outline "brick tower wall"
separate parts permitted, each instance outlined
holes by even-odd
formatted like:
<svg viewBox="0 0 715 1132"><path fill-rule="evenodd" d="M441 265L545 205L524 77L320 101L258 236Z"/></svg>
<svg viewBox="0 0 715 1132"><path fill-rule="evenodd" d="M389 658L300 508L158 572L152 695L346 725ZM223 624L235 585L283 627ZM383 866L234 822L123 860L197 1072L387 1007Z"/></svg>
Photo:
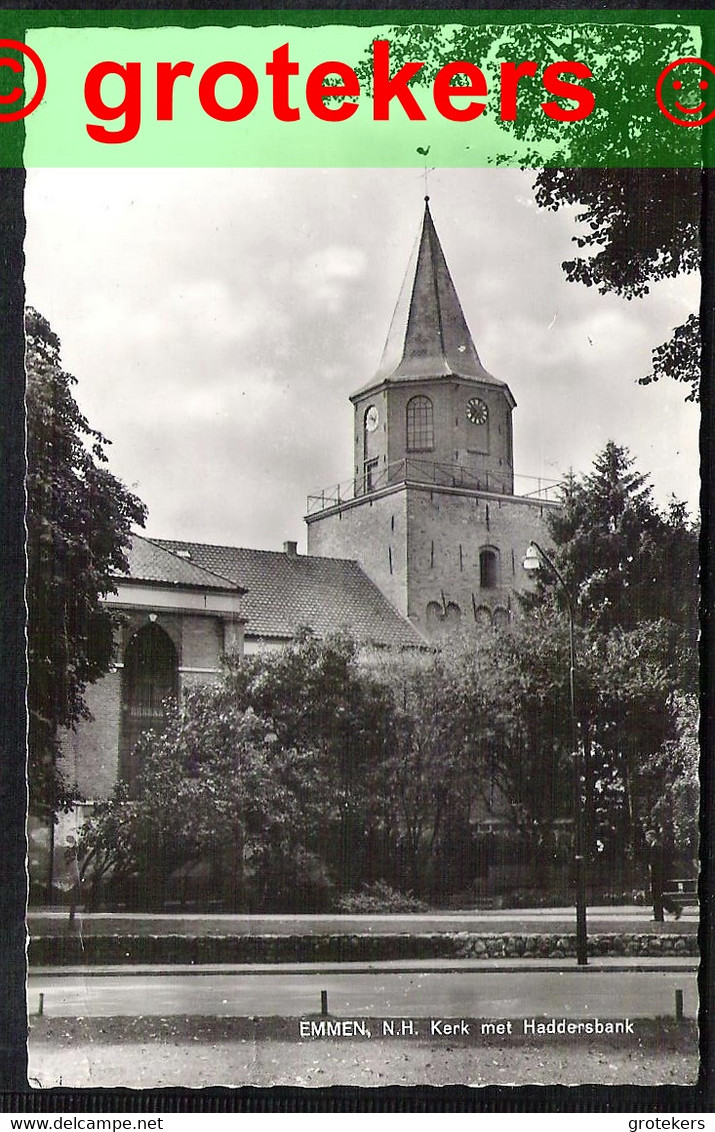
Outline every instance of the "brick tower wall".
<svg viewBox="0 0 715 1132"><path fill-rule="evenodd" d="M432 625L426 611L430 603L441 607L444 615L450 603L458 607L463 625L479 623L480 609L514 610L513 596L532 587L522 565L530 540L548 541L546 515L554 505L517 497L502 497L458 491L433 490L412 484L407 490L407 531L408 616L422 630L434 636L436 610L432 610ZM480 585L480 553L483 549L496 551L498 563L496 585L488 588Z"/></svg>
<svg viewBox="0 0 715 1132"><path fill-rule="evenodd" d="M403 488L361 498L359 502L346 505L339 510L335 509L308 520L307 550L309 555L357 560L365 572L402 616L407 616L407 543L406 494Z"/></svg>

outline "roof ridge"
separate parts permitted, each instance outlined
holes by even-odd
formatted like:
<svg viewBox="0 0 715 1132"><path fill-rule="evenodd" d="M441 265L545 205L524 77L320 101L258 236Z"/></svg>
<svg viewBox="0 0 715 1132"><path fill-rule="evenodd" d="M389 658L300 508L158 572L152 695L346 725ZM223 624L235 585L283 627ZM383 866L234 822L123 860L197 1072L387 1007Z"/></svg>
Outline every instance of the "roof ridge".
<svg viewBox="0 0 715 1132"><path fill-rule="evenodd" d="M410 628L425 645L429 644L420 629L406 615L402 614L377 584L369 576L360 564L356 563L358 569L368 583L377 593L382 602L384 602L396 617Z"/></svg>
<svg viewBox="0 0 715 1132"><path fill-rule="evenodd" d="M385 382L391 383L458 378L507 389L507 384L491 374L482 363L464 312L431 212L427 195L418 239L410 256L378 369L370 382L360 388L353 398Z"/></svg>
<svg viewBox="0 0 715 1132"><path fill-rule="evenodd" d="M438 256L441 252L448 278L452 279L440 244L429 207L429 197L425 196L425 212L423 226L430 257L430 273L434 294L435 310L437 318L437 330L442 358L448 368L449 364L447 357L448 352L445 340L442 312L442 298L437 277ZM417 284L417 271L413 286L413 294ZM461 312L461 306L455 289L455 295Z"/></svg>
<svg viewBox="0 0 715 1132"><path fill-rule="evenodd" d="M167 544L189 547L202 547L208 549L247 552L253 554L274 555L282 559L288 559L292 561L330 561L351 563L361 569L358 559L333 556L298 553L292 558L283 550L276 550L260 548L244 547L231 544L199 542L194 540L158 539L146 539L153 542L163 549L167 549Z"/></svg>
<svg viewBox="0 0 715 1132"><path fill-rule="evenodd" d="M154 546L165 553L169 554L183 564L189 566L198 571L227 584L233 589L243 593L248 592L240 584L210 568L198 563L186 559L158 541L145 535L140 535L136 534L133 536Z"/></svg>
<svg viewBox="0 0 715 1132"><path fill-rule="evenodd" d="M416 647L424 645L424 638L415 625L397 609L355 559L303 554L294 558L283 552L196 542L192 540L161 539L137 536L138 543L159 553L158 568L173 573L172 562L194 571L200 585L204 578L207 585L236 586L245 596L243 608L253 635L260 639L289 639L299 624L310 624L320 637L342 626L347 627L359 640L381 646ZM190 552L190 559L176 552L182 549ZM213 563L227 572L223 575L212 568Z"/></svg>
<svg viewBox="0 0 715 1132"><path fill-rule="evenodd" d="M268 550L261 548L242 547L234 544L204 542L190 539L153 539L158 545L163 546L168 543L189 547L194 546L222 550L243 550L255 553L284 555L287 553L281 550ZM298 555L298 557L310 557L306 555Z"/></svg>

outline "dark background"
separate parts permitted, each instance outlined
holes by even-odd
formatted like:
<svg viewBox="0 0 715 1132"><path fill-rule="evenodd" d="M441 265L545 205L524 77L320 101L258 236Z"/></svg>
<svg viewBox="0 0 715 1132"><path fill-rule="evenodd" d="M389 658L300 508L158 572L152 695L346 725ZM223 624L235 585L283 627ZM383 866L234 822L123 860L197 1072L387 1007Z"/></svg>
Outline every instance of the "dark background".
<svg viewBox="0 0 715 1132"><path fill-rule="evenodd" d="M27 1077L25 977L26 842L25 715L24 518L24 419L23 308L24 170L0 169L0 374L2 378L2 411L0 415L0 603L0 976L0 1112L161 1112L378 1111L509 1112L590 1111L675 1113L712 1111L715 1092L711 1045L711 1023L715 1001L712 967L711 893L713 870L712 828L707 818L715 802L713 767L713 683L708 674L713 644L711 498L711 439L714 433L713 398L715 323L715 169L703 171L703 285L700 317L703 337L701 410L703 631L702 638L702 864L705 899L701 901L701 1079L696 1087L637 1088L589 1086L464 1089L258 1089L187 1091L28 1090ZM84 8L80 17L86 23L88 11L96 14L96 24L125 22L117 14L125 12L128 25L166 23L163 13L177 13L177 23L202 23L204 13L247 11L258 13L314 12L318 23L325 11L349 20L351 13L428 13L449 12L450 19L482 9L513 20L515 11L538 12L545 19L575 12L566 5L515 0L503 11L489 4L465 5L449 1L411 5L390 0L377 10L363 0L347 4L305 0L299 4L236 3L229 5L178 2L149 5L135 2L99 4ZM22 40L26 27L61 23L65 5L28 2L19 9L0 0L2 35ZM680 11L678 3L649 0L639 3L580 3L582 13ZM22 122L0 126L0 147L21 155L24 131ZM712 11L712 0L694 0L687 11ZM715 61L715 46L705 37L703 56Z"/></svg>

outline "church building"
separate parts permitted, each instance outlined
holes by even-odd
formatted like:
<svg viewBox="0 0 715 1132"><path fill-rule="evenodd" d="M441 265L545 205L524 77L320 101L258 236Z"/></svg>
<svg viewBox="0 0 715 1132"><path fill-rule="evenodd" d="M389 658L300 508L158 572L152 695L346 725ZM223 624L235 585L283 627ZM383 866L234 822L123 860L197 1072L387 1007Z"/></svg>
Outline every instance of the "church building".
<svg viewBox="0 0 715 1132"><path fill-rule="evenodd" d="M500 628L513 613L513 595L526 585L522 564L528 542L544 537L544 513L558 504L536 495L515 496L512 415L516 403L509 386L486 371L473 342L426 200L421 234L406 275L377 374L350 397L354 410L354 475L348 495L311 497L307 518L309 555L353 557L398 611L429 641L458 625Z"/></svg>
<svg viewBox="0 0 715 1132"><path fill-rule="evenodd" d="M162 702L190 685L219 677L223 655L285 646L301 626L320 636L346 628L365 649L423 649L459 627L485 632L499 631L515 613L515 595L530 585L522 566L528 542L545 538L545 517L558 503L540 490L531 495L515 495L512 419L516 401L508 385L486 370L474 345L426 200L420 235L408 269L377 373L350 396L354 423L352 473L345 484L308 497L308 554L298 554L296 542L286 542L282 551L266 551L136 536L130 551L130 574L117 579L117 591L106 600L121 615L114 669L86 692L92 719L81 723L65 742L66 773L89 802L110 795L118 778L132 783L136 774L134 749L139 733L160 723Z"/></svg>

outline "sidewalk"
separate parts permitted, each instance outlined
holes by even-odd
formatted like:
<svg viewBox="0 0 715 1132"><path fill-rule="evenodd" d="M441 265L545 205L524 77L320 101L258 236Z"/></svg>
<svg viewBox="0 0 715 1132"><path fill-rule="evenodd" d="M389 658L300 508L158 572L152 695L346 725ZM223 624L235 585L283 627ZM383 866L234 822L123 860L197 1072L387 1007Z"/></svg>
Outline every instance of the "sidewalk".
<svg viewBox="0 0 715 1132"><path fill-rule="evenodd" d="M355 962L334 963L210 964L152 964L61 966L38 966L30 969L29 980L38 977L89 978L103 976L183 976L222 975L233 976L260 975L367 974L376 972L395 973L492 973L496 974L534 972L603 973L664 972L697 972L700 963L692 957L617 957L597 956L589 959L587 967L578 967L575 958L511 959L464 959L385 960L367 963Z"/></svg>
<svg viewBox="0 0 715 1132"><path fill-rule="evenodd" d="M442 911L412 914L375 914L367 915L325 914L244 914L90 913L78 912L74 921L70 923L68 909L31 909L27 917L30 935L103 935L107 934L146 935L259 935L390 934L448 932L523 934L537 932L562 933L575 930L575 910L571 907L525 909ZM695 934L699 919L697 909L687 908L678 922L668 918L665 923L654 923L651 906L588 907L587 922L600 933L636 931L663 934Z"/></svg>

